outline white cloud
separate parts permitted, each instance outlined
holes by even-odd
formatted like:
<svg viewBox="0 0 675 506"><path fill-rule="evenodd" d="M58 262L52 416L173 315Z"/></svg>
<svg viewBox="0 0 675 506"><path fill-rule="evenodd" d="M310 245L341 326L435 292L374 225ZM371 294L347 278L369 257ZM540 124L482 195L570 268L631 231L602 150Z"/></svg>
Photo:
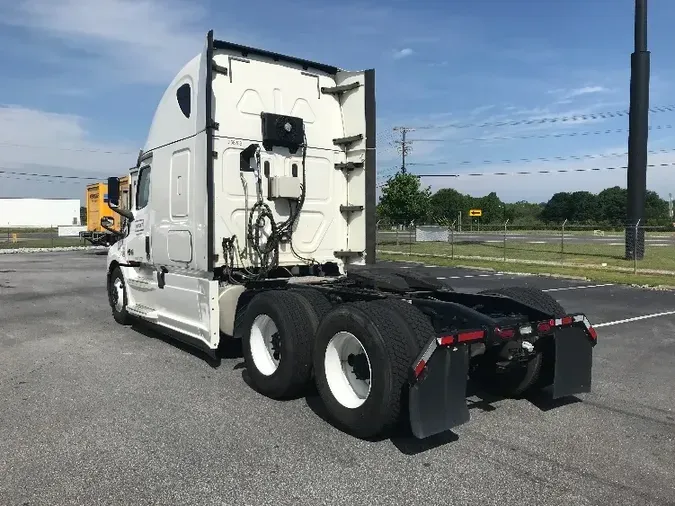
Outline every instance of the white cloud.
<svg viewBox="0 0 675 506"><path fill-rule="evenodd" d="M590 94L600 93L609 91L608 89L602 86L587 86L571 90L567 93L567 97L570 98L583 95Z"/></svg>
<svg viewBox="0 0 675 506"><path fill-rule="evenodd" d="M23 28L29 31L34 38L49 40L49 53L42 57L52 60L62 58L65 63L77 66L86 65L93 74L84 77L104 76L128 83L166 83L180 67L200 51L205 41L207 29L202 27L208 19L206 10L194 1L183 0L71 0L27 0L13 7L8 5L0 7L0 23ZM77 52L77 59L70 59Z"/></svg>
<svg viewBox="0 0 675 506"><path fill-rule="evenodd" d="M0 107L0 170L86 177L106 177L110 175L121 175L136 162L137 147L128 144L113 144L97 142L90 137L84 118L75 115L51 113L17 106ZM60 197L83 198L85 180L65 183L57 178L53 179L21 176L0 173L0 197Z"/></svg>
<svg viewBox="0 0 675 506"><path fill-rule="evenodd" d="M558 96L557 104L568 104L572 102L572 99L588 95L606 94L612 92L612 89L599 85L589 85L581 87L568 89L561 88L552 89L547 92L549 94Z"/></svg>
<svg viewBox="0 0 675 506"><path fill-rule="evenodd" d="M415 52L410 48L403 48L403 49L395 51L392 56L395 59L401 59L412 55Z"/></svg>

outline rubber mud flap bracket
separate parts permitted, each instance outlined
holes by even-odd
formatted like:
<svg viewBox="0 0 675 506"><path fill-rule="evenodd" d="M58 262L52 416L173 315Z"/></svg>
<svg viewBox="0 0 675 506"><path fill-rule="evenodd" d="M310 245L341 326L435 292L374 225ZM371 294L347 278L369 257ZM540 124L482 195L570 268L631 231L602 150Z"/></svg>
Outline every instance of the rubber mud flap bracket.
<svg viewBox="0 0 675 506"><path fill-rule="evenodd" d="M438 347L429 360L420 380L410 387L409 398L409 415L412 432L416 438L423 439L444 432L469 421L470 416L466 400L466 391L469 359L467 346L460 346L456 348L447 347Z"/></svg>
<svg viewBox="0 0 675 506"><path fill-rule="evenodd" d="M555 343L555 368L552 395L554 399L569 396L580 393L586 393L591 391L592 364L592 353L593 343L583 328L575 327L568 327L556 330L554 335Z"/></svg>

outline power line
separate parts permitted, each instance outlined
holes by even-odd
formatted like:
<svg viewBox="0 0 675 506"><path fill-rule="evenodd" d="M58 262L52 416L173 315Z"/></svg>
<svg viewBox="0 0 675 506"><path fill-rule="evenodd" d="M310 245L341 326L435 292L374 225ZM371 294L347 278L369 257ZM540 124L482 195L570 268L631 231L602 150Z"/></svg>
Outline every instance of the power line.
<svg viewBox="0 0 675 506"><path fill-rule="evenodd" d="M518 171L514 172L470 173L448 174L414 174L419 177L467 177L495 176L516 175L530 175L541 174L564 173L585 172L589 172L611 170L620 170L627 169L627 166L617 166L615 167L589 168L565 169L539 170L537 171ZM664 162L666 163L654 164L647 164L647 168L659 168L675 166L675 162Z"/></svg>
<svg viewBox="0 0 675 506"><path fill-rule="evenodd" d="M537 139L554 138L577 137L600 135L618 133L628 133L628 129L624 128L613 129L578 132L566 132L547 134L535 134L516 136L501 136L479 137L459 139L446 139L418 138L410 139L410 142L446 142L456 144L478 141L477 142L499 140L516 140ZM675 128L674 125L660 125L651 127L648 130L662 130Z"/></svg>
<svg viewBox="0 0 675 506"><path fill-rule="evenodd" d="M545 174L562 173L591 172L622 170L628 169L626 165L622 166L593 168L563 169L542 170L532 171L498 172L489 173L485 172L477 173L461 173L451 174L447 173L425 174L412 174L420 178L434 177L445 178L475 177L490 176L508 176L531 175ZM675 162L668 162L657 164L647 164L647 168L662 168L675 166ZM387 184L385 183L381 183L377 185L379 189Z"/></svg>
<svg viewBox="0 0 675 506"><path fill-rule="evenodd" d="M0 174L5 174L21 176L29 176L38 177L53 178L73 180L86 180L99 181L106 180L108 177L99 177L101 178L94 177L74 176L70 176L50 174L35 173L19 171L10 170L3 167L0 171Z"/></svg>
<svg viewBox="0 0 675 506"><path fill-rule="evenodd" d="M122 151L99 149L73 148L57 146L36 145L30 144L16 143L4 142L0 142L0 145L4 146L19 147L29 148L34 149L49 149L66 151L73 152L87 152L92 153L115 154L119 154L130 155L137 154L137 152L126 151Z"/></svg>
<svg viewBox="0 0 675 506"><path fill-rule="evenodd" d="M50 183L73 184L81 184L81 181L59 179L51 180L53 179L35 178L29 177L15 176L0 174L0 178L8 179L12 180L31 181L42 183Z"/></svg>
<svg viewBox="0 0 675 506"><path fill-rule="evenodd" d="M449 128L465 129L466 128L480 128L510 126L533 125L553 123L562 123L574 121L596 119L607 119L619 117L628 116L629 110L616 111L593 113L579 115L565 116L555 116L533 119L512 120L508 121L496 122L456 124L450 123L446 124L418 126L414 127L417 130ZM670 105L666 106L649 108L649 112L653 113L670 112L675 111L675 105Z"/></svg>
<svg viewBox="0 0 675 506"><path fill-rule="evenodd" d="M504 164L517 163L546 162L575 160L579 161L588 159L609 158L620 156L626 156L628 152L616 152L618 153L594 154L578 155L532 158L493 160L450 162L452 161L424 162L413 162L408 164L412 166L426 166L449 165L464 165L506 163ZM652 150L647 152L650 154L662 154L675 152L675 148L670 149Z"/></svg>

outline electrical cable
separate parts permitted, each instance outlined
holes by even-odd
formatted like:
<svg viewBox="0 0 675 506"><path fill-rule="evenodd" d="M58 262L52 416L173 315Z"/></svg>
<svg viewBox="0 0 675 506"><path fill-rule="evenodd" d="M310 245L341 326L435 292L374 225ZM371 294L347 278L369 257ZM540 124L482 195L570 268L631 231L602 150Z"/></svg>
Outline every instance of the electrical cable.
<svg viewBox="0 0 675 506"><path fill-rule="evenodd" d="M502 136L474 137L459 139L445 139L423 138L417 138L409 139L408 142L432 142L462 144L473 142L483 142L509 140L518 140L539 139L554 138L581 137L603 135L618 133L628 133L628 128L620 128L618 129L611 129L591 131L573 132L564 132L545 134L535 134L515 136ZM647 130L663 130L675 128L675 125L664 125L650 126Z"/></svg>
<svg viewBox="0 0 675 506"><path fill-rule="evenodd" d="M293 228L298 219L306 198L306 168L307 140L305 135L302 147L302 179L300 196L295 206L289 200L289 217L283 223L277 223L270 207L263 199L260 149L260 145L251 145L255 150L254 157L256 161L256 166L254 172L256 180L256 201L245 219L247 223L247 246L254 250L257 255L258 264L258 272L254 273L244 267L245 273L238 273L245 280L266 278L271 270L279 267L279 246L285 240L289 242L292 254L303 261L317 264L316 260L304 258L297 253L292 243ZM242 266L244 264L236 235L222 240L228 278L233 279L233 269L237 256ZM264 245L261 244L261 235L269 220L270 232ZM245 196L247 186L242 177L242 183L245 188ZM251 255L249 259L253 260Z"/></svg>
<svg viewBox="0 0 675 506"><path fill-rule="evenodd" d="M502 163L506 164L519 163L546 162L561 161L593 159L602 158L609 158L628 155L628 152L617 152L615 153L607 153L563 156L530 158L494 160L474 161L465 161L455 162L449 161L427 162L409 162L408 166L426 166L449 165L493 164ZM651 150L648 151L649 154L663 154L675 152L675 148L669 148L671 149Z"/></svg>
<svg viewBox="0 0 675 506"><path fill-rule="evenodd" d="M454 178L492 176L510 176L533 175L559 173L592 172L618 170L624 170L628 168L625 164L624 166L592 168L564 169L543 170L533 171L499 172L485 173L458 173L450 174L446 173L426 174L409 174L422 178L441 178L450 177ZM665 163L647 164L647 168L662 168L675 166L675 162L663 162ZM377 185L378 189L388 185L386 182Z"/></svg>
<svg viewBox="0 0 675 506"><path fill-rule="evenodd" d="M52 174L36 173L20 171L13 170L5 167L0 167L0 174L5 174L27 176L40 177L53 178L75 180L90 180L94 181L107 180L107 177L98 178L94 177L76 176L69 176Z"/></svg>
<svg viewBox="0 0 675 506"><path fill-rule="evenodd" d="M627 116L630 112L627 110L593 113L579 115L563 116L551 116L542 118L514 120L498 122L455 124L425 125L413 127L405 127L413 130L423 130L449 128L465 129L470 128L481 128L510 126L533 125L563 123L582 120L605 119ZM675 111L675 105L666 105L668 106L652 107L648 111L653 114L658 113Z"/></svg>

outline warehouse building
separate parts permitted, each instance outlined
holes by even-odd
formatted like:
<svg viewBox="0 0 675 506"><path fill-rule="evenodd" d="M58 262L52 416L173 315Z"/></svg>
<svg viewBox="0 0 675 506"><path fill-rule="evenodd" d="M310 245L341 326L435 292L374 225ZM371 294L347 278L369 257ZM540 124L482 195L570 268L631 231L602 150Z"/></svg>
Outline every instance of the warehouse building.
<svg viewBox="0 0 675 506"><path fill-rule="evenodd" d="M80 213L80 199L63 199L23 198L0 198L0 228L45 228L63 226L81 225Z"/></svg>

